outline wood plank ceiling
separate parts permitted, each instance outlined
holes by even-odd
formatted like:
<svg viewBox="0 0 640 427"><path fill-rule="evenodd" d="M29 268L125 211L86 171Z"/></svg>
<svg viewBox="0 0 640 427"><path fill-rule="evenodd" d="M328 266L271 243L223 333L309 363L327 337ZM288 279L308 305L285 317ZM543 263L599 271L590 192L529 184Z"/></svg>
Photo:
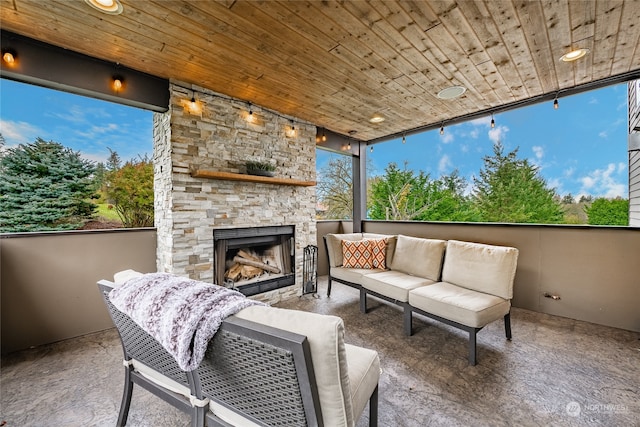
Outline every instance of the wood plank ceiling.
<svg viewBox="0 0 640 427"><path fill-rule="evenodd" d="M3 29L159 76L192 83L287 114L340 133L367 141L418 128L439 125L455 118L544 95L557 94L572 87L640 70L640 0L606 1L449 0L439 1L402 0L340 1L223 1L121 0L124 10L121 15L107 15L95 10L82 0L0 0L0 22ZM560 56L575 47L591 49L588 56L571 64L559 61ZM467 88L465 95L453 100L440 100L435 94L455 84ZM387 120L373 125L369 120L377 112Z"/></svg>

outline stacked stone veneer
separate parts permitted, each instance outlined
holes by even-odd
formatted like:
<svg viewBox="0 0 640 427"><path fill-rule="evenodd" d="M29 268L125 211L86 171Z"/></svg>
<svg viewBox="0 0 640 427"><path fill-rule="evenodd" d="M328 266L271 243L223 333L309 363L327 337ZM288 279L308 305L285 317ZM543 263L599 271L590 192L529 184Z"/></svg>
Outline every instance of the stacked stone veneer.
<svg viewBox="0 0 640 427"><path fill-rule="evenodd" d="M170 108L168 112L154 114L154 155L155 225L158 233L157 260L158 271L169 272L204 281L213 281L213 229L221 228L295 225L296 261L296 285L255 296L259 299L273 302L299 294L301 289L303 252L304 246L316 244L315 202L315 187L306 187L199 178L192 177L190 172L196 169L238 173L245 173L245 162L249 160L270 161L277 165L276 177L315 182L315 126L252 105L255 120L251 124L247 119L249 104L197 87L179 85L174 82L171 86ZM189 104L192 95L197 101L199 112L190 111ZM293 120L295 136L289 135Z"/></svg>

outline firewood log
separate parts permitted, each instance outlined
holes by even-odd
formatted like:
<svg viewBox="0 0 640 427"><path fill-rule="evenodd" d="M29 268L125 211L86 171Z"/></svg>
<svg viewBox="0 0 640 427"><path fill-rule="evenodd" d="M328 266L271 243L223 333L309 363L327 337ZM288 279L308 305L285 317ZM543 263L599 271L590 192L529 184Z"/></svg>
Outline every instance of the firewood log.
<svg viewBox="0 0 640 427"><path fill-rule="evenodd" d="M258 262L250 260L237 256L233 259L234 262L255 267L258 267L264 270L269 272L276 273L276 274L281 272L281 270L277 267L262 263L263 262Z"/></svg>
<svg viewBox="0 0 640 427"><path fill-rule="evenodd" d="M260 259L254 256L249 253L242 250L239 250L238 252L238 256L248 259L253 261L260 262Z"/></svg>

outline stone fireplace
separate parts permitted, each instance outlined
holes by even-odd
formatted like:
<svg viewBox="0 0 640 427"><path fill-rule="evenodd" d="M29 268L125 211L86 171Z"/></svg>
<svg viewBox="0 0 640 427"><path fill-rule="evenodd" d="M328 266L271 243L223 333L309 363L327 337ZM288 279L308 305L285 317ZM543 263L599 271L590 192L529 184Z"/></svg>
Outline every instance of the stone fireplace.
<svg viewBox="0 0 640 427"><path fill-rule="evenodd" d="M154 114L154 135L155 225L157 229L157 271L176 273L198 280L218 283L226 280L216 264L219 254L214 248L215 237L236 230L251 229L278 230L270 240L261 235L264 244L256 244L248 258L257 257L262 264L285 263L275 268L286 272L282 281L274 276L281 273L268 272L260 281L255 276L233 286L243 288L255 298L272 303L301 294L304 246L316 244L315 204L315 187L304 183L315 182L315 126L251 104L253 120L247 120L249 104L196 86L172 82L169 112ZM251 179L245 168L245 161L269 161L277 167L274 179ZM243 242L228 242L225 263L232 264L239 251ZM192 97L198 101L198 111L191 110L189 105ZM278 234L283 227L291 232L289 237ZM266 246L280 246L265 255ZM256 287L252 284L261 281L266 282Z"/></svg>
<svg viewBox="0 0 640 427"><path fill-rule="evenodd" d="M257 227L222 229L213 229L214 253L213 269L214 275L214 282L236 289L245 295L250 296L290 286L295 284L295 273L294 269L295 259L295 226L271 226L269 227Z"/></svg>

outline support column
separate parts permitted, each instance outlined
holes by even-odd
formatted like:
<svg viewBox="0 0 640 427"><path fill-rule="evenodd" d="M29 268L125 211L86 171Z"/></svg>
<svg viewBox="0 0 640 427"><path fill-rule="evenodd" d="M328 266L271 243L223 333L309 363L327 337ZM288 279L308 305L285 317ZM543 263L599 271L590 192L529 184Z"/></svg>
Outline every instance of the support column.
<svg viewBox="0 0 640 427"><path fill-rule="evenodd" d="M367 215L366 204L367 189L366 158L366 144L362 142L357 142L357 154L353 154L352 161L353 191L353 232L357 233L362 231L362 221L366 219Z"/></svg>

